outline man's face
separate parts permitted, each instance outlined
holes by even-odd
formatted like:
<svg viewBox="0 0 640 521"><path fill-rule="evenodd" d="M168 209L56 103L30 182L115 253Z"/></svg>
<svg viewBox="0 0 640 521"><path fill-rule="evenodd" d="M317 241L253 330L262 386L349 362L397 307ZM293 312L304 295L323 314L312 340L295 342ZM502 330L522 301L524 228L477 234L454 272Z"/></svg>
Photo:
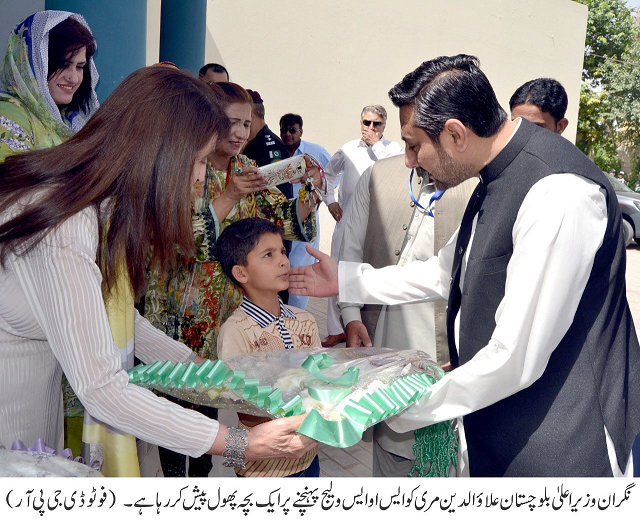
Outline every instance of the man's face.
<svg viewBox="0 0 640 521"><path fill-rule="evenodd" d="M380 136L382 136L386 125L382 116L372 112L365 112L361 119L361 131L364 131L366 129L370 129L377 133Z"/></svg>
<svg viewBox="0 0 640 521"><path fill-rule="evenodd" d="M535 124L541 127L549 130L555 133L561 134L566 126L566 124L560 128L560 123L567 120L566 119L560 120L557 124L554 117L548 112L533 104L525 103L526 104L515 105L511 111L512 120L514 120L518 117L522 117Z"/></svg>
<svg viewBox="0 0 640 521"><path fill-rule="evenodd" d="M407 168L415 168L419 167L428 172L437 189L446 189L457 185L476 174L472 167L456 162L441 145L433 142L423 129L414 125L413 106L402 106L400 110L401 135L405 145L405 160Z"/></svg>
<svg viewBox="0 0 640 521"><path fill-rule="evenodd" d="M229 79L226 73L222 72L214 72L213 69L208 69L206 73L203 77L203 80L209 85L220 82L228 82Z"/></svg>
<svg viewBox="0 0 640 521"><path fill-rule="evenodd" d="M297 148L300 144L302 133L302 129L298 123L287 125L282 125L280 128L280 136L282 140L287 148Z"/></svg>

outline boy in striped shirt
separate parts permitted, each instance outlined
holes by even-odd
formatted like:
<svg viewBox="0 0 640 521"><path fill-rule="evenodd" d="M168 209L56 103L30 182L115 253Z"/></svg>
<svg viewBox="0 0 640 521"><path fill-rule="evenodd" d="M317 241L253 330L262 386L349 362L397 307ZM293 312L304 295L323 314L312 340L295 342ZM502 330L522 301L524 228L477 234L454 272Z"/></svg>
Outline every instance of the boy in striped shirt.
<svg viewBox="0 0 640 521"><path fill-rule="evenodd" d="M305 349L321 346L316 322L312 315L304 310L287 306L279 299L278 292L289 288L289 261L282 241L283 229L267 219L249 218L231 223L219 237L216 246L216 256L225 274L244 291L244 297L240 306L221 327L218 338L217 349L219 359L223 360L252 353L256 351L273 351L287 349ZM247 461L244 469L236 469L236 475L246 477L319 477L319 463L316 447L297 460L276 459L263 461ZM241 428L250 428L269 419L238 413Z"/></svg>

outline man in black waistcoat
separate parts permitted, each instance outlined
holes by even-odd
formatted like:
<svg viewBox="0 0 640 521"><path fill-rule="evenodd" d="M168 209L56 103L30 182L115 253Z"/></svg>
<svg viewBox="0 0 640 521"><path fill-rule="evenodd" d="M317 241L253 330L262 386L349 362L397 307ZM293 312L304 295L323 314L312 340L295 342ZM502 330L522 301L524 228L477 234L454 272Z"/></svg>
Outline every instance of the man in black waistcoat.
<svg viewBox="0 0 640 521"><path fill-rule="evenodd" d="M626 298L625 257L620 213L615 194L603 173L570 142L521 118L509 122L475 56L458 55L426 61L389 92L392 102L399 107L407 167L426 169L441 189L478 175L481 180L469 203L459 229L448 245L429 261L375 270L367 265L340 262L339 271L329 257L314 251L321 263L291 271L290 292L324 297L339 291L340 301L390 304L422 300L448 299L447 329L453 370L432 387L430 395L387 423L400 432L461 416L467 445L461 459L472 476L591 476L632 475L631 446L640 428L640 348Z"/></svg>

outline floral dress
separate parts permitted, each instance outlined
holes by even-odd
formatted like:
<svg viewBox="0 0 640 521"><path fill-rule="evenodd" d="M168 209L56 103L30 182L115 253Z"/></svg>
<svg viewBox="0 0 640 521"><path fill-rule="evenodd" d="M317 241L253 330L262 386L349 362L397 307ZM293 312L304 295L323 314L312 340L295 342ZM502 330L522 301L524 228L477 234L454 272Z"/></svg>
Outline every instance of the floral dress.
<svg viewBox="0 0 640 521"><path fill-rule="evenodd" d="M289 200L277 189L270 189L247 195L235 205L225 219L219 222L212 207L211 203L222 194L226 186L227 172L214 170L209 163L204 183L196 186L197 194L193 205L192 220L196 243L196 257L184 263L184 259L165 277L156 269L148 272L148 284L144 299L144 316L155 326L171 337L184 343L200 356L211 359L217 359L216 345L219 328L242 302L242 292L223 272L220 264L215 258L214 250L216 241L222 231L232 222L251 217L265 218L283 227L285 239L309 242L315 238L315 211L302 223L299 218L297 199ZM230 172L246 166L256 166L254 162L241 154L231 159Z"/></svg>

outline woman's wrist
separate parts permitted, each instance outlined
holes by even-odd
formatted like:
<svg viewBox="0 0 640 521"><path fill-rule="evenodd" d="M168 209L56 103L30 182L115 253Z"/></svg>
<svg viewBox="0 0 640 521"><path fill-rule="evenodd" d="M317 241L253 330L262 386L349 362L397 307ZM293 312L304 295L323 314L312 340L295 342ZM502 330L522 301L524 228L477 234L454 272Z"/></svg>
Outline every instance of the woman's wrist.
<svg viewBox="0 0 640 521"><path fill-rule="evenodd" d="M221 197L228 203L232 205L235 205L242 197L242 196L238 199L233 198L229 193L229 192L226 188L222 193Z"/></svg>
<svg viewBox="0 0 640 521"><path fill-rule="evenodd" d="M249 432L247 429L230 427L228 433L225 437L225 448L222 454L223 458L223 466L240 469L244 469L247 460L245 450L248 444L248 436Z"/></svg>
<svg viewBox="0 0 640 521"><path fill-rule="evenodd" d="M224 452L225 446L225 438L228 433L228 428L226 425L219 423L218 426L218 431L216 436L211 447L206 453L219 456Z"/></svg>

